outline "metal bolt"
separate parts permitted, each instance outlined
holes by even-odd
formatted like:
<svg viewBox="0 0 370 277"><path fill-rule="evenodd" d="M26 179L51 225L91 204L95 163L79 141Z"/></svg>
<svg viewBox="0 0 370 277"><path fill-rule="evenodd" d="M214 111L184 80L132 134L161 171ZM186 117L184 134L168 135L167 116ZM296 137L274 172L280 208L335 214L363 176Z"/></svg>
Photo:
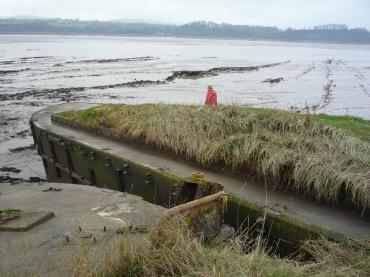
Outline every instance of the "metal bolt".
<svg viewBox="0 0 370 277"><path fill-rule="evenodd" d="M146 179L145 182L146 184L150 184L153 183L153 179L151 174L150 173L146 173L145 175Z"/></svg>
<svg viewBox="0 0 370 277"><path fill-rule="evenodd" d="M110 158L107 158L106 161L105 166L107 167L111 167L112 166L112 162Z"/></svg>
<svg viewBox="0 0 370 277"><path fill-rule="evenodd" d="M96 156L95 152L90 152L91 156L90 160L91 159L92 160L96 160Z"/></svg>

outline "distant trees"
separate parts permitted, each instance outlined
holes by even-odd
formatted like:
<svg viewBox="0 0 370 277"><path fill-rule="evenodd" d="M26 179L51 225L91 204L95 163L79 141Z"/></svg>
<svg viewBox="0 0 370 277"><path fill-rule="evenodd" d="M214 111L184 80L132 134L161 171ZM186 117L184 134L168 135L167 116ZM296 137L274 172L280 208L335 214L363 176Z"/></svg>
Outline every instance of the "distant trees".
<svg viewBox="0 0 370 277"><path fill-rule="evenodd" d="M314 30L329 30L333 31L333 30L337 31L341 31L348 30L348 27L344 24L328 24L324 25L319 25L314 27Z"/></svg>
<svg viewBox="0 0 370 277"><path fill-rule="evenodd" d="M313 29L294 29L290 28L282 30L275 27L261 26L233 25L225 23L219 24L212 22L200 21L178 26L174 25L139 23L126 23L111 21L85 21L66 19L19 19L12 18L8 19L0 19L0 34L70 34L105 35L138 35L149 36L153 35L168 36L202 37L219 38L250 39L256 40L260 39L271 40L294 41L306 41L350 43L370 43L370 32L363 28L349 29L345 24L332 24L315 26Z"/></svg>

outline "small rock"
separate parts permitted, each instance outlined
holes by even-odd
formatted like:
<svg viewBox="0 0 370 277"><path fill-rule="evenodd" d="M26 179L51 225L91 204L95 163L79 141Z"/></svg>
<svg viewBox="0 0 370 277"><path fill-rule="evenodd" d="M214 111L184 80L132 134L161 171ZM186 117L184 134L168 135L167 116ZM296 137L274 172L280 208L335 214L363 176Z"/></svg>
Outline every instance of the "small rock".
<svg viewBox="0 0 370 277"><path fill-rule="evenodd" d="M221 241L226 241L228 240L235 235L235 229L232 227L228 225L223 225L219 234L219 237Z"/></svg>

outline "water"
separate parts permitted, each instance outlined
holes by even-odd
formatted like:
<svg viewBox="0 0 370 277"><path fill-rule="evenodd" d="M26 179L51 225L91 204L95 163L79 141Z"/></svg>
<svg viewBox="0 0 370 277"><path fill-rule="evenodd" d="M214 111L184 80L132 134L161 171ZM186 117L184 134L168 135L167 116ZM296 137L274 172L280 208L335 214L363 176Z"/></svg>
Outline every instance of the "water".
<svg viewBox="0 0 370 277"><path fill-rule="evenodd" d="M217 90L220 103L260 107L279 108L300 112L309 109L311 113L326 113L340 115L353 115L370 119L370 45L348 45L221 40L177 38L97 37L69 36L0 36L0 166L13 166L23 170L19 174L9 173L9 176L25 179L31 176L43 176L40 160L33 149L9 152L12 148L27 146L32 143L27 123L32 113L46 106L67 101L86 101L106 103L115 102L134 104L154 102L175 103L204 103L207 84L212 84ZM140 80L163 81L175 71L182 70L206 70L217 67L230 67L263 65L273 63L284 63L280 65L247 72L226 72L202 78L178 78L172 82L144 85ZM284 78L281 82L272 83L263 81L278 78ZM127 82L136 82L128 86ZM6 173L0 172L4 177Z"/></svg>

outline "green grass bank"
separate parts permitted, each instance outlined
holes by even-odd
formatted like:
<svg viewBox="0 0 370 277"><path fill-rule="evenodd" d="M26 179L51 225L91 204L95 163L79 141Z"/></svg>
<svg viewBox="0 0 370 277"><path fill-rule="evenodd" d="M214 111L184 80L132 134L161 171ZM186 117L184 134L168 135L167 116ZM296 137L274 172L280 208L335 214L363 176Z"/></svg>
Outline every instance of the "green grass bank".
<svg viewBox="0 0 370 277"><path fill-rule="evenodd" d="M124 141L128 140L169 152L210 168L225 168L241 174L254 175L271 180L282 189L297 191L319 200L334 204L346 203L365 211L370 206L370 121L348 116L302 115L279 110L250 108L235 106L212 106L149 104L137 105L111 104L80 111L64 112L56 115L77 122L90 129L98 129L107 135L111 135Z"/></svg>

